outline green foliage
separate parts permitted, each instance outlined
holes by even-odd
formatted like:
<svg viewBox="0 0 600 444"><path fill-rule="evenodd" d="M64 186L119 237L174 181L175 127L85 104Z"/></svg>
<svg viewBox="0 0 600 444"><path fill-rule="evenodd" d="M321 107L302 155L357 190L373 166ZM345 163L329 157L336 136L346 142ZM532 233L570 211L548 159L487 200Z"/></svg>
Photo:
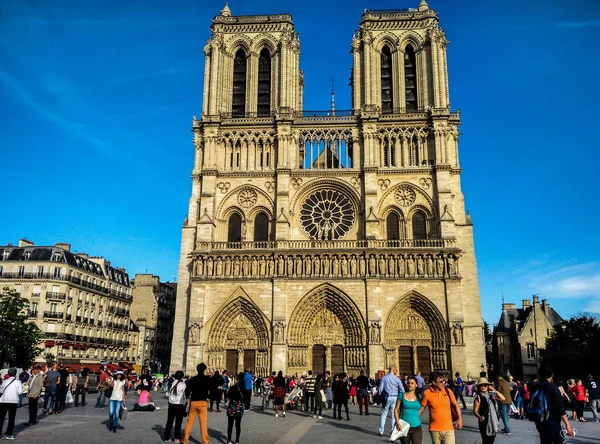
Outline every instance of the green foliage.
<svg viewBox="0 0 600 444"><path fill-rule="evenodd" d="M600 360L598 360L598 352L600 348L600 323L597 317L583 314L564 321L554 329L546 342L546 349L540 349L542 363L548 364L553 368L556 379L564 380L571 377L584 379L590 373L596 377L600 377Z"/></svg>
<svg viewBox="0 0 600 444"><path fill-rule="evenodd" d="M484 321L484 335L485 343L486 359L486 363L489 369L493 363L493 353L492 349L493 335L492 331L491 331L488 323Z"/></svg>
<svg viewBox="0 0 600 444"><path fill-rule="evenodd" d="M47 365L50 366L56 361L56 358L54 354L50 353L46 353L44 356L45 360Z"/></svg>
<svg viewBox="0 0 600 444"><path fill-rule="evenodd" d="M15 291L5 287L0 294L0 362L8 362L11 366L24 367L30 364L41 351L37 346L40 339L41 333L40 329L33 323L27 321L27 316L26 311L28 307L28 300Z"/></svg>

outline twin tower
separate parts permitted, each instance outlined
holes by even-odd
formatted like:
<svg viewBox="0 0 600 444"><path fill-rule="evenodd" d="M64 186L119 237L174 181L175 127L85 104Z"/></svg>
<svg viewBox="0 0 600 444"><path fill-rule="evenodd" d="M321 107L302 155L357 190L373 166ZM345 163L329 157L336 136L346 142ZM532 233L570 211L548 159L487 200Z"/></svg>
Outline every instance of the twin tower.
<svg viewBox="0 0 600 444"><path fill-rule="evenodd" d="M189 373L203 360L211 370L236 372L249 367L258 375L281 369L287 374L329 370L357 375L361 369L372 375L393 364L403 373L439 371L478 374L485 360L483 331L471 219L465 214L458 159L459 114L450 110L447 73L446 40L435 11L423 0L417 8L398 10L366 10L352 41L352 111L303 111L303 72L300 68L300 43L290 14L234 16L227 6L212 20L212 34L204 49L206 59L202 116L193 120L195 155L189 212L183 226L171 371L183 369Z"/></svg>

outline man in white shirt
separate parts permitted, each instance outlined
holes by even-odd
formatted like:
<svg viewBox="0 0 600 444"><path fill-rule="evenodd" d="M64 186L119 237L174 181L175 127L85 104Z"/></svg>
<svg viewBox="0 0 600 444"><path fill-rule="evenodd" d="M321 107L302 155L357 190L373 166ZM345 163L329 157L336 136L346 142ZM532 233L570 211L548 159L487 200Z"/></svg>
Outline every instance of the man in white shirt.
<svg viewBox="0 0 600 444"><path fill-rule="evenodd" d="M0 397L0 436L1 434L7 412L8 414L8 424L6 432L6 440L14 440L14 427L17 407L19 400L19 396L23 393L22 384L16 376L17 372L17 368L11 368L7 371L9 377L2 382L0 390L2 394Z"/></svg>
<svg viewBox="0 0 600 444"><path fill-rule="evenodd" d="M394 364L389 367L389 373L382 377L379 387L379 392L382 408L379 425L378 436L383 436L388 414L390 411L392 414L392 430L395 426L395 420L393 412L396 402L397 397L399 392L404 392L405 390L400 378L396 377L397 368Z"/></svg>

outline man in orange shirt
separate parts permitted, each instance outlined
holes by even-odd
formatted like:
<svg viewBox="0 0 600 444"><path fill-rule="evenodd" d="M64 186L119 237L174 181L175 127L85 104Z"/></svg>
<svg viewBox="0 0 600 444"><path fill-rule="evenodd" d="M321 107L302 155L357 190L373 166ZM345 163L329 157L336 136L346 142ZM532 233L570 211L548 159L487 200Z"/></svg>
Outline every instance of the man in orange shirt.
<svg viewBox="0 0 600 444"><path fill-rule="evenodd" d="M432 441L433 444L455 444L454 426L452 422L452 418L451 405L454 405L459 418L456 423L456 429L462 429L462 416L461 411L452 392L445 387L445 378L441 373L433 372L430 377L431 387L423 393L419 415L429 406L429 428Z"/></svg>

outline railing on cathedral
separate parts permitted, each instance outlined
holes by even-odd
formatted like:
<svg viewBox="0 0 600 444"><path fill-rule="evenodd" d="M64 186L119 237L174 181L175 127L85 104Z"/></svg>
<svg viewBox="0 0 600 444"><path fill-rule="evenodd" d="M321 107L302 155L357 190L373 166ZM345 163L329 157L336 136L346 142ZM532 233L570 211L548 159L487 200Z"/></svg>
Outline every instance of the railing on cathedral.
<svg viewBox="0 0 600 444"><path fill-rule="evenodd" d="M273 250L277 249L286 250L300 250L309 249L332 250L365 249L424 249L456 248L456 243L454 239L402 239L398 240L291 240L269 241L252 242L254 241L240 242L197 242L196 247L197 250Z"/></svg>

